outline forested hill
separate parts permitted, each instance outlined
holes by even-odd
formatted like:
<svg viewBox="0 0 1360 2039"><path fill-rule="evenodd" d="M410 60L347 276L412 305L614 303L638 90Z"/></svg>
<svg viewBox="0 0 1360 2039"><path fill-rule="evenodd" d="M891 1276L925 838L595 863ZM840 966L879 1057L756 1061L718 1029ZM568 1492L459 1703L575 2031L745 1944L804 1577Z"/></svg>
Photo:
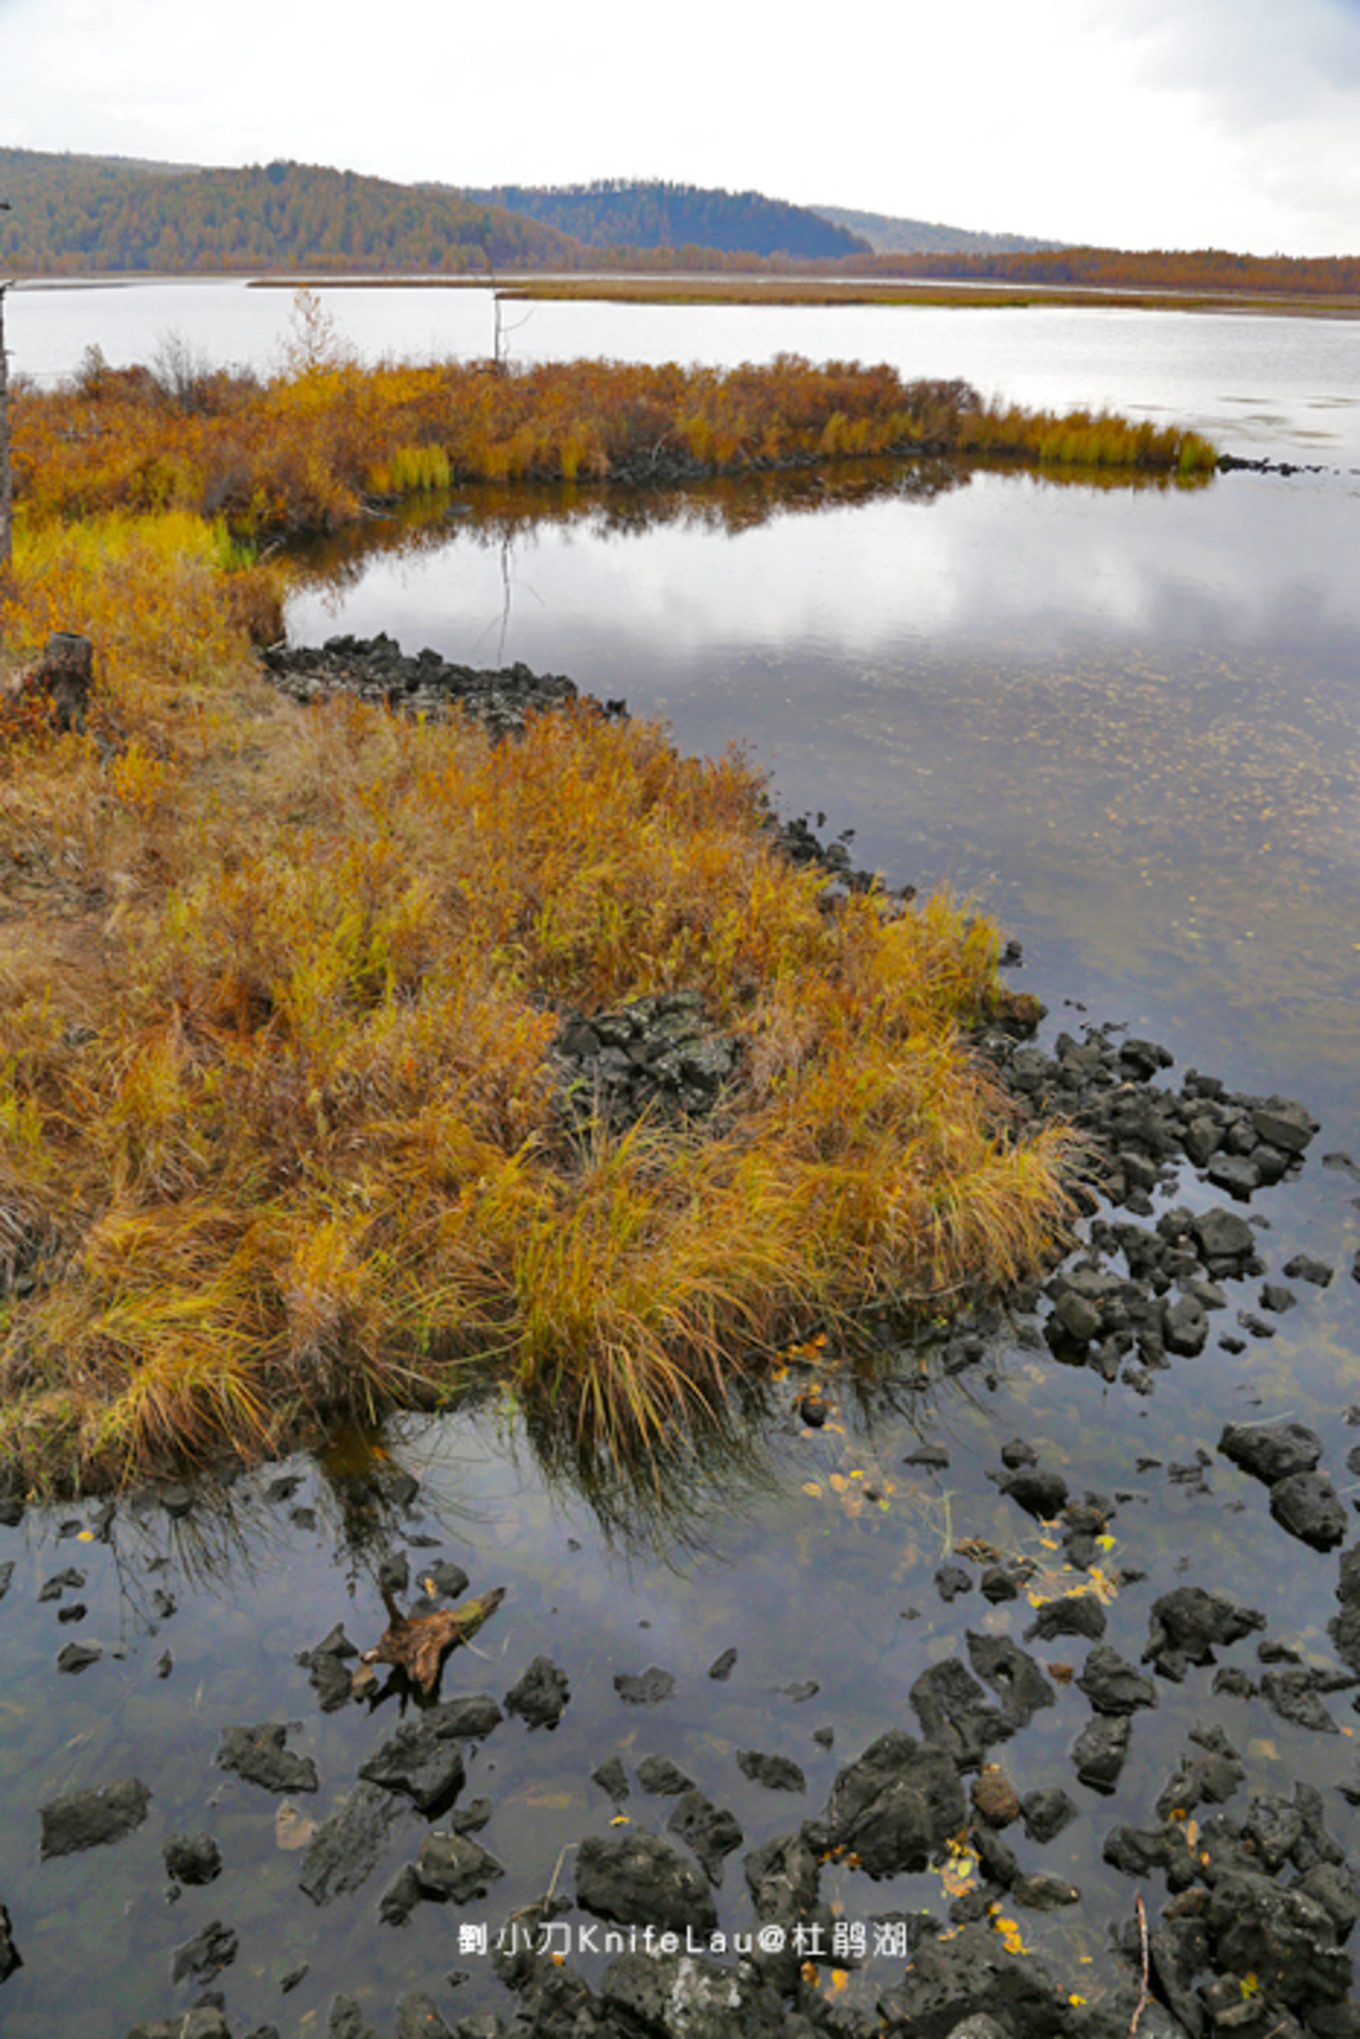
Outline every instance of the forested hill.
<svg viewBox="0 0 1360 2039"><path fill-rule="evenodd" d="M1055 241L1017 235L980 232L922 220L885 215L830 205L812 208L825 219L864 239L876 253L913 253L978 254L1047 250L1063 245Z"/></svg>
<svg viewBox="0 0 1360 2039"><path fill-rule="evenodd" d="M283 162L248 168L192 169L115 159L0 149L0 194L14 209L0 215L0 274L67 274L99 271L150 272L403 270L456 272L485 269L488 256L498 268L578 265L584 252L550 225L439 189L410 187L350 172Z"/></svg>
<svg viewBox="0 0 1360 2039"><path fill-rule="evenodd" d="M594 248L628 247L644 249L691 246L766 256L783 255L806 259L837 258L870 253L870 243L815 212L749 191L738 193L671 183L604 180L585 185L554 187L503 186L464 192L465 198L505 207L561 231Z"/></svg>

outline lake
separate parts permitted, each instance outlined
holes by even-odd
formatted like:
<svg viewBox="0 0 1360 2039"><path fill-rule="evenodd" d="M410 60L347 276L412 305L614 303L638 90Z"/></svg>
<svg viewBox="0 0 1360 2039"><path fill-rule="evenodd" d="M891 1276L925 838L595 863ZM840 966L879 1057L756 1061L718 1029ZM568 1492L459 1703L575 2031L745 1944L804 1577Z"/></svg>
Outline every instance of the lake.
<svg viewBox="0 0 1360 2039"><path fill-rule="evenodd" d="M1323 1124L1301 1179L1253 1198L1270 1280L1301 1247L1337 1270L1235 1351L1174 1360L1147 1395L999 1329L968 1368L857 1379L820 1348L681 1456L665 1488L584 1489L559 1444L526 1436L510 1403L494 1401L248 1477L182 1513L130 1496L107 1524L91 1506L30 1512L0 1538L14 1576L1 1605L0 1887L25 1964L2 1988L5 2034L103 2039L192 2003L197 1985L169 1979L173 1950L216 1918L239 1934L239 1953L217 1978L235 2031L320 2032L339 1989L386 2035L402 1990L428 1989L447 2021L511 2005L480 1953L458 1954L458 1922L499 1921L570 1876L581 1835L625 1832L591 1770L618 1755L634 1778L622 1815L662 1832L674 1801L639 1791L638 1761L666 1755L759 1845L821 1809L835 1772L890 1726L918 1732L906 1688L975 1632L1023 1639L1031 1604L942 1598L934 1574L969 1537L1056 1569L1063 1556L994 1484L1001 1442L1024 1436L1070 1483L1114 1498L1107 1640L1137 1663L1153 1599L1185 1579L1248 1601L1306 1666L1330 1663L1337 1565L1272 1523L1262 1490L1215 1454L1223 1423L1287 1416L1313 1427L1349 1510L1347 1405L1360 1403L1355 1175L1321 1156L1360 1151L1355 1022L1360 982L1360 474L1360 325L1337 321L1056 310L668 308L511 305L512 357L874 358L1038 405L1100 404L1196 426L1233 451L1325 469L1134 489L891 463L658 496L600 490L471 490L307 553L287 620L295 641L380 630L478 667L520 660L670 721L682 749L711 754L736 739L768 766L780 808L854 830L855 859L922 888L946 882L996 916L1025 949L1015 982L1051 1006L1043 1040L1087 1020L1121 1022L1242 1091L1300 1096ZM299 1721L288 1744L315 1760L320 1791L292 1796L302 1824L332 1813L395 1720L396 1703L323 1712L296 1658L340 1620L361 1649L384 1627L377 1567L404 1549L413 1569L450 1558L507 1604L445 1671L444 1690L504 1693L541 1652L568 1674L572 1700L554 1731L511 1719L465 1750L468 1799L493 1802L480 1841L506 1870L486 1900L383 1924L375 1907L426 1823L397 1816L363 1885L322 1908L299 1891L298 1823L272 1795L212 1765L224 1724ZM1114 1798L1076 1782L1069 1750L1090 1709L1072 1682L997 1754L1020 1791L1063 1785L1079 1816L1045 1848L1007 1835L1023 1862L1075 1884L1080 1905L1016 1915L1026 1943L1108 1988L1110 1927L1131 1917L1134 1887L1102 1855L1115 1820L1143 1827L1195 1724L1218 1724L1243 1761L1240 1798L1316 1783L1331 1832L1360 1860L1360 1824L1336 1784L1351 1769L1351 1699L1329 1700L1338 1734L1306 1728L1194 1667L1139 1718ZM267 364L287 324L287 294L200 283L19 291L6 310L16 370L68 374L94 339L113 361L147 358L171 326L214 357ZM489 350L487 294L395 290L328 297L343 333L366 353ZM56 1793L135 1774L153 1790L147 1822L115 1848L38 1863L38 1807ZM848 1920L950 1904L938 1871L873 1881L844 1862L824 1870L821 1894ZM222 1878L167 1902L162 1840L207 1829L222 1848ZM795 1760L807 1791L762 1789L734 1761L751 1748ZM902 1966L874 1958L827 1993L867 2012ZM614 1681L656 1665L676 1680L660 1704L628 1704ZM717 1896L725 1926L751 1921L737 1855ZM809 1377L827 1383L833 1420L810 1429L794 1405ZM1157 1208L1225 1201L1187 1167ZM73 1637L104 1652L76 1677L55 1673L56 1650ZM408 1507L382 1493L393 1465L421 1482ZM1067 1636L1035 1655L1079 1668L1085 1643ZM949 1454L939 1471L902 1464L924 1439ZM42 1584L70 1566L84 1582L40 1601ZM1253 1639L1224 1654L1260 1677ZM739 1655L726 1682L708 1669L729 1646Z"/></svg>

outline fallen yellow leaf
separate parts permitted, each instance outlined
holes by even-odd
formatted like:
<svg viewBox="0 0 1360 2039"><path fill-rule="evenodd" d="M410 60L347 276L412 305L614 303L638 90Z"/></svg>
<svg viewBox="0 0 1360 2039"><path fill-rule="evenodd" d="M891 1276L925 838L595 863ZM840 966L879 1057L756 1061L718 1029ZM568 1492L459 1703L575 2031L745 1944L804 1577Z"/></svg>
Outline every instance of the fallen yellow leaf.
<svg viewBox="0 0 1360 2039"><path fill-rule="evenodd" d="M802 1491L813 1498L821 1498L823 1490L819 1483L813 1481L803 1482Z"/></svg>

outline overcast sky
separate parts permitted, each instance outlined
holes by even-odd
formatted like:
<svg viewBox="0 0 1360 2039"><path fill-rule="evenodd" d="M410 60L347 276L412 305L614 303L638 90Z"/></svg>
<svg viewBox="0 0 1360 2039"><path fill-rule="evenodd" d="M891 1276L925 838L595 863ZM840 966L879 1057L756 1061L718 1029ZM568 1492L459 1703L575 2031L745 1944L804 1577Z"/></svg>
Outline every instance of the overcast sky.
<svg viewBox="0 0 1360 2039"><path fill-rule="evenodd" d="M1264 253L1360 253L1360 0L954 0L878 0L834 8L716 0L646 10L634 0L537 0L473 8L454 0L408 0L390 13L363 0L234 0L228 9L157 0L0 0L0 144L222 164L288 157L408 180L437 179L456 184L574 182L602 176L656 176L976 227L1135 247L1216 245Z"/></svg>

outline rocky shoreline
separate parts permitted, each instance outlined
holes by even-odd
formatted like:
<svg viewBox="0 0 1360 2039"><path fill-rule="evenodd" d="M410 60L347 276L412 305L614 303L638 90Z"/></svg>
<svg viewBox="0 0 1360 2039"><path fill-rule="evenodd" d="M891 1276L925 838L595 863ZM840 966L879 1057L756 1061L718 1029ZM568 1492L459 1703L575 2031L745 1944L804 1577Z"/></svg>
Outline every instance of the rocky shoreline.
<svg viewBox="0 0 1360 2039"><path fill-rule="evenodd" d="M449 1911L454 1946L489 1959L504 2005L462 2016L412 1987L382 2029L359 1996L339 1990L325 2004L326 2039L713 2039L1127 2039L1305 2039L1360 2034L1349 1938L1360 1911L1360 1770L1337 1776L1334 1793L1298 1777L1246 1801L1245 1740L1187 1707L1179 1755L1160 1791L1104 1828L1102 1858L1131 1888L1104 1974L1026 1947L1035 1921L1082 1905L1082 1891L1044 1862L1066 1829L1118 1794L1141 1717L1208 1695L1344 1743L1330 1701L1360 1686L1360 1541L1340 1553L1330 1661L1209 1580L1152 1592L1138 1662L1107 1640L1111 1604L1155 1583L1134 1515L1143 1490L1079 1490L1023 1436L1000 1443L991 1475L1017 1526L1006 1547L958 1533L934 1583L943 1604L975 1593L986 1612L908 1685L898 1719L834 1772L821 1809L751 1849L726 1798L733 1768L764 1793L809 1793L802 1765L772 1751L745 1748L692 1776L631 1733L600 1749L590 1780L604 1831L582 1835L559 1894L501 1916L493 1898L507 1870L481 1839L496 1803L462 1796L477 1760L514 1718L550 1735L571 1705L571 1671L547 1648L528 1658L512 1685L419 1702L345 1780L340 1809L313 1823L292 1802L323 1783L285 1721L222 1726L216 1769L277 1798L307 1835L297 1883L317 1908L364 1894L397 1835L409 1854L376 1899L377 1920L395 1933L431 1904ZM1191 1069L1173 1089L1167 1050L1107 1025L1040 1046L1020 1001L974 1040L1025 1125L1062 1115L1087 1141L1085 1207L1071 1253L1041 1282L907 1333L884 1315L884 1366L924 1376L984 1374L999 1341L1149 1398L1163 1374L1214 1349L1240 1356L1333 1282L1332 1262L1298 1252L1276 1268L1252 1196L1297 1178L1319 1127L1296 1099L1239 1094ZM615 1012L565 1015L555 1052L565 1113L626 1122L647 1107L699 1118L717 1103L738 1051L684 991L635 1000ZM273 650L266 661L280 688L302 701L343 690L433 716L455 701L511 738L529 712L579 698L570 680L404 658L392 640L342 638L317 651ZM1269 1406L1183 1466L1139 1458L1132 1477L1158 1470L1182 1493L1204 1488L1221 1463L1288 1538L1328 1561L1352 1526L1318 1433ZM130 2028L125 2039L279 2039L280 2025L233 2022L227 1990L242 1934L215 1918L175 1947L170 1977L179 2008ZM389 1465L360 1498L389 1524L382 1587L421 1619L459 1603L471 1583L460 1566L428 1556L420 1481ZM118 1845L144 1824L156 1786L131 1775L41 1805L42 1859ZM398 1671L382 1683L339 1623L297 1658L297 1711L328 1715L408 1695ZM1070 1687L1090 1709L1067 1753L1070 1784L1018 1788L1032 1742ZM163 1843L172 1895L225 1878L227 1917L232 1865L208 1825ZM807 822L775 823L787 854L824 870L828 911L843 890L872 882ZM811 1357L793 1367L787 1391L791 1433L817 1438L841 1392ZM874 1909L873 1883L942 1868L949 1902L941 1911ZM629 1728L658 1719L676 1678L657 1665L613 1679ZM0 1907L0 1984L22 1967L25 1890L7 1877ZM45 1579L37 1596L78 1626L84 1575L78 1563ZM890 1977L867 2008L827 1986L880 1963ZM867 1881L856 1929L827 1893L847 1870ZM179 1518L213 1502L176 1487L139 1504ZM928 1482L948 1472L949 1450L928 1440L905 1460ZM741 1675L740 1636L708 1667L715 1694ZM299 1483L289 1475L264 1488L263 1502L287 1515ZM56 1663L72 1676L99 1661L74 1637ZM106 1503L80 1533L107 1543L118 1512ZM730 1857L740 1861L738 1923L723 1892ZM11 1496L0 1525L17 1531L25 1506ZM834 1723L812 1735L820 1757L833 1745ZM0 1601L14 1570L0 1561ZM784 1688L795 1707L816 1693Z"/></svg>

